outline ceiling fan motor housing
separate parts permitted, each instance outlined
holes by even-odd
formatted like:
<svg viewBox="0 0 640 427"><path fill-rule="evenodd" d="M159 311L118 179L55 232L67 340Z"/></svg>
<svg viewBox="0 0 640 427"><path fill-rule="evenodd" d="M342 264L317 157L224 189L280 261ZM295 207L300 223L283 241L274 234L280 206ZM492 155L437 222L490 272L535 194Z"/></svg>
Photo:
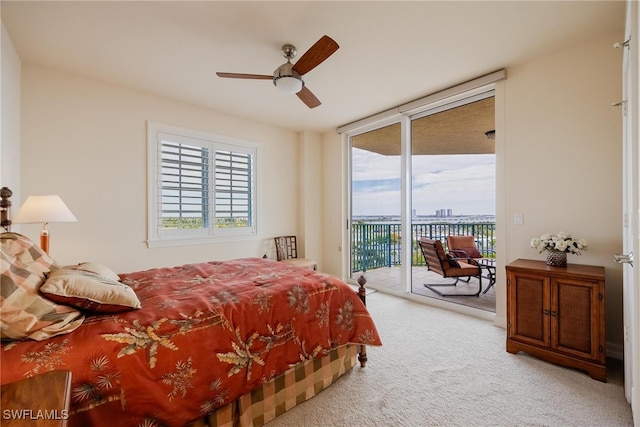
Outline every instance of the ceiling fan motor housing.
<svg viewBox="0 0 640 427"><path fill-rule="evenodd" d="M279 89L287 93L296 93L300 91L304 83L300 74L293 69L293 64L288 62L275 69L273 76L273 84Z"/></svg>

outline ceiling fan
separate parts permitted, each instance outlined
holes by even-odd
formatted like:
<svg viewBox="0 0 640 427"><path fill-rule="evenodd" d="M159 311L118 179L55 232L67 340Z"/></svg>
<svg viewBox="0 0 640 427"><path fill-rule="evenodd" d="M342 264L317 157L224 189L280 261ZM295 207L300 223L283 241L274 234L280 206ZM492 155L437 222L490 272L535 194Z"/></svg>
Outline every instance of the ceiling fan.
<svg viewBox="0 0 640 427"><path fill-rule="evenodd" d="M340 46L331 38L325 35L310 48L305 52L295 64L291 64L291 60L296 56L297 52L296 47L290 44L286 44L282 46L281 51L282 55L287 59L287 62L278 67L272 75L248 74L221 72L216 73L219 77L226 78L249 79L267 80L270 79L277 88L286 93L296 93L299 99L303 102L310 108L315 108L321 104L317 97L307 88L303 81L302 76L309 72L323 62L337 50Z"/></svg>

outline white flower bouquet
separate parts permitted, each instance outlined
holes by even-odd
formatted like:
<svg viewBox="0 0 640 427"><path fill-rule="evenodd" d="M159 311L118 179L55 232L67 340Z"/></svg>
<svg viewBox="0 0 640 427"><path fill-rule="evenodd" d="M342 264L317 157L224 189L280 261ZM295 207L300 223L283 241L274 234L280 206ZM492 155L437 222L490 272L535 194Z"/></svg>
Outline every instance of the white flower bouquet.
<svg viewBox="0 0 640 427"><path fill-rule="evenodd" d="M539 253L546 252L560 252L569 253L577 255L580 255L582 250L586 250L588 243L583 239L574 239L570 234L563 232L559 232L555 234L547 233L538 238L533 238L530 243L530 246L538 250Z"/></svg>

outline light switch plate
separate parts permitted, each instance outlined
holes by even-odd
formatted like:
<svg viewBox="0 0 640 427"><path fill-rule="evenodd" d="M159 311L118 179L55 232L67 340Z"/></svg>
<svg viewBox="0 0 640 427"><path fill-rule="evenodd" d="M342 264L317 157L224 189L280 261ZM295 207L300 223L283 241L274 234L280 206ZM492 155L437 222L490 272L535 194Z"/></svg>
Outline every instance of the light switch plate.
<svg viewBox="0 0 640 427"><path fill-rule="evenodd" d="M514 224L517 225L522 225L524 222L523 213L515 213L514 216Z"/></svg>

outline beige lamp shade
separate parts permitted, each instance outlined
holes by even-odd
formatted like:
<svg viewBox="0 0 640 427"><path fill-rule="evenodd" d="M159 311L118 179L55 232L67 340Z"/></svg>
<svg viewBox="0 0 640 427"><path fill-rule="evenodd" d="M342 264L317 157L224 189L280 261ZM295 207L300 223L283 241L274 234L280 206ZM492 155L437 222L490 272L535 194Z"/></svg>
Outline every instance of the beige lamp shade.
<svg viewBox="0 0 640 427"><path fill-rule="evenodd" d="M59 196L55 195L37 195L28 197L14 217L13 222L17 224L24 223L42 223L43 227L41 231L40 240L40 246L47 254L49 252L50 235L46 225L51 222L77 222L76 218Z"/></svg>
<svg viewBox="0 0 640 427"><path fill-rule="evenodd" d="M29 196L14 216L13 223L42 223L65 222L76 222L77 219L58 195L36 195Z"/></svg>

